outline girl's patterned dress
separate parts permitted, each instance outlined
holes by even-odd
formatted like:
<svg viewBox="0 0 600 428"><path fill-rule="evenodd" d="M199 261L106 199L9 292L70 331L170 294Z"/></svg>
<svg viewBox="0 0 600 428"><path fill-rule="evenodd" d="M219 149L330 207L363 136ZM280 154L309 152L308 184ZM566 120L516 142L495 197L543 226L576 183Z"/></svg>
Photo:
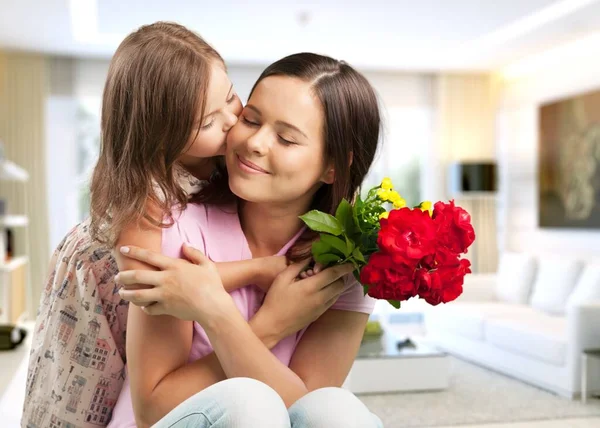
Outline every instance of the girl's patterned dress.
<svg viewBox="0 0 600 428"><path fill-rule="evenodd" d="M89 218L72 229L56 249L51 260L49 276L41 300L37 316L27 378L26 394L21 425L28 428L88 428L105 427L108 423L125 377L125 343L128 303L120 299L114 278L118 271L117 263L112 254L112 249L92 240L89 231ZM191 195L201 188L202 182L183 170L178 170L178 177L183 188Z"/></svg>

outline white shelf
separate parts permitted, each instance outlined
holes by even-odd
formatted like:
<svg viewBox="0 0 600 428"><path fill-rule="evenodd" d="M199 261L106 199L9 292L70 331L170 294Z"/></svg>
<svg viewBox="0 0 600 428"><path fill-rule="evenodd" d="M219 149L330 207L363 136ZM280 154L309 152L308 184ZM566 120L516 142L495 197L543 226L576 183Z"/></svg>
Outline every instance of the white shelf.
<svg viewBox="0 0 600 428"><path fill-rule="evenodd" d="M28 217L21 215L6 215L4 216L0 216L0 227L22 227L28 225Z"/></svg>
<svg viewBox="0 0 600 428"><path fill-rule="evenodd" d="M0 272L10 272L27 263L28 259L26 256L18 256L20 257L15 257L13 258L9 261L5 263L0 263Z"/></svg>
<svg viewBox="0 0 600 428"><path fill-rule="evenodd" d="M0 180L20 181L24 182L28 180L29 176L28 172L22 168L10 161L6 160L0 160Z"/></svg>

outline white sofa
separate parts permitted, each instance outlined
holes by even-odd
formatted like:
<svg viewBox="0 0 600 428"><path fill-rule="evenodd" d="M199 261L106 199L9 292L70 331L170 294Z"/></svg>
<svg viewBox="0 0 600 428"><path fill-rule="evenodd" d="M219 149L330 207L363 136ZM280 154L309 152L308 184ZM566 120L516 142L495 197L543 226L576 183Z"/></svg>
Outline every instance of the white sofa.
<svg viewBox="0 0 600 428"><path fill-rule="evenodd" d="M600 263L588 263L556 257L537 257L525 254L506 253L502 256L497 275L468 275L465 279L463 296L448 304L427 308L424 313L425 328L430 339L448 352L569 398L579 397L581 389L581 350L592 348L600 349ZM600 361L589 359L588 393L600 393Z"/></svg>

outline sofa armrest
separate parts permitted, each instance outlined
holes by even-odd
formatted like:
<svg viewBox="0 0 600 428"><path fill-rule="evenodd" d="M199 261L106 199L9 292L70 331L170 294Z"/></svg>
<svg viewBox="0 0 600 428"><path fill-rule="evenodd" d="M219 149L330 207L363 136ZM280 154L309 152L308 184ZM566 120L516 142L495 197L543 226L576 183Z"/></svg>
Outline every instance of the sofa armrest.
<svg viewBox="0 0 600 428"><path fill-rule="evenodd" d="M570 343L569 347L573 357L577 359L584 349L600 349L600 300L594 300L592 301L576 303L567 306L566 310L567 318L567 336Z"/></svg>
<svg viewBox="0 0 600 428"><path fill-rule="evenodd" d="M471 274L465 276L462 295L456 301L496 301L495 292L497 274Z"/></svg>

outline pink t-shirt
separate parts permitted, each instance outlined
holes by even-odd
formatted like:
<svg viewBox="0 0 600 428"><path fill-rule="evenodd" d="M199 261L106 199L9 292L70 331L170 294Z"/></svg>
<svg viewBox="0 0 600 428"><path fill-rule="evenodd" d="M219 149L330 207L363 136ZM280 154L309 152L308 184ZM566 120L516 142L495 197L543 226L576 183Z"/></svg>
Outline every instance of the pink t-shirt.
<svg viewBox="0 0 600 428"><path fill-rule="evenodd" d="M185 242L200 250L214 262L238 261L253 258L240 224L238 215L234 208L226 209L209 205L189 204L186 210L177 217L174 226L163 230L162 249L164 254L173 257L182 257L181 251L183 243ZM361 312L371 314L376 300L363 295L363 287L349 274L346 278L348 288L331 308L334 309ZM230 293L236 305L247 321L259 310L265 294L257 286L249 285ZM133 412L128 379L126 379L113 413L110 428L136 427ZM194 323L194 336L188 362L192 362L211 353L213 349L204 330L198 323ZM279 342L271 351L283 364L288 365L296 347L305 329ZM301 230L276 254L281 255L286 253L303 231Z"/></svg>

